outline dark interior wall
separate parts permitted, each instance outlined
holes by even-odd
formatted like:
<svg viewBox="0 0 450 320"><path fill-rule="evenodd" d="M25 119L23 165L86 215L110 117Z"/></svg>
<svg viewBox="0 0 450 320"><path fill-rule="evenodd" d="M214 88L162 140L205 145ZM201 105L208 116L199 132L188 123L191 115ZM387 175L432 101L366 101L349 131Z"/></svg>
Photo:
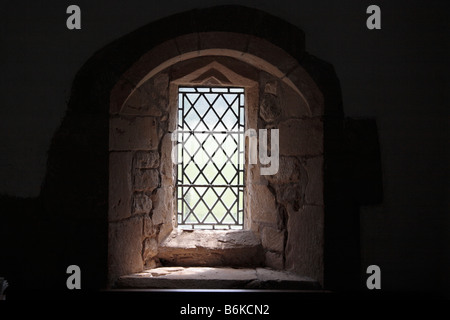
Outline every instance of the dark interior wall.
<svg viewBox="0 0 450 320"><path fill-rule="evenodd" d="M380 265L382 272L383 290L434 291L450 286L445 271L449 269L448 168L448 67L448 15L445 2L399 2L377 1L382 10L382 30L370 31L365 27L365 10L370 3L363 1L338 2L324 1L239 1L239 5L248 5L271 13L302 29L306 33L306 50L332 64L341 83L344 115L355 118L374 118L377 124L381 155L383 179L383 201L381 205L363 207L360 214L362 267L372 264ZM0 192L10 196L37 198L46 173L47 152L53 136L66 111L72 83L77 72L90 56L110 42L150 22L174 13L213 5L204 1L185 2L179 1L145 2L77 1L82 10L82 30L70 31L65 28L67 2L53 1L45 6L29 1L22 4L11 1L2 4L0 40L4 44L0 53L1 76L0 143ZM38 218L30 208L40 207L33 198L15 205L16 199L7 198L1 205L2 238L25 254L16 255L17 249L7 258L17 262L16 268L26 270L25 266L33 261L57 261L59 252L64 250L64 245L55 246L56 251L50 250L52 243L20 236L38 230L53 232L69 243L75 238L82 238L83 230L64 224L60 229L48 230L45 219ZM30 241L42 241L42 251L26 252ZM61 272L49 265L48 277ZM78 249L81 253L88 242L83 238ZM64 269L56 284L64 286ZM4 208L19 207L14 216ZM104 125L93 116L90 125ZM231 4L238 1L218 1L213 4ZM59 263L66 265L75 263L68 260ZM86 234L95 234L95 230L86 230Z"/></svg>

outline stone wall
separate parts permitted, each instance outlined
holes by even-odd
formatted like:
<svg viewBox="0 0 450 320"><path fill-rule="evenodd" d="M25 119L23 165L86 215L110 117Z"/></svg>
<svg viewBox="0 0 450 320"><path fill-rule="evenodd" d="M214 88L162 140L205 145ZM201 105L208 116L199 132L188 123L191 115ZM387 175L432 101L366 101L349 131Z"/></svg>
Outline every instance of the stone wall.
<svg viewBox="0 0 450 320"><path fill-rule="evenodd" d="M160 230L157 238L152 214L159 212L158 222L167 218L161 214L165 203L157 200L156 193L173 194L170 184L171 168L163 150L170 147L170 138L162 134L166 121L164 117L166 103L142 104L142 97L131 98L133 92L142 90L143 85L157 85L155 76L159 73L169 75L165 70L176 63L199 57L231 57L274 76L307 102L295 108L282 108L282 113L287 112L285 119L277 118L279 110L267 110L260 119L276 118L280 126L304 123L312 128L323 114L324 153L323 164L324 213L320 209L320 194L312 190L322 189L321 180L307 169L313 166L321 167L320 156L289 154L290 149L280 146L286 152L284 161L299 162L308 174L303 207L283 204L284 200L271 201L277 221L288 226L282 234L275 222L260 222L259 234L263 238L266 260L284 261L284 267L320 279L323 270L326 288L349 287L350 282L359 284L360 277L359 218L359 202L355 203L353 189L373 197L373 189L348 188L348 170L366 166L369 160L358 166L354 165L358 148L347 145L339 80L332 65L306 52L304 33L296 27L267 13L252 8L237 6L227 6L191 10L152 22L110 43L92 55L74 77L66 113L52 140L48 153L47 170L41 190L38 213L31 215L40 217L38 226L34 224L28 245L34 244L39 259L55 263L37 264L32 268L44 274L42 284L58 287L66 281L65 268L74 262L82 268L84 288L103 288L111 285L118 275L131 273L144 267L143 252L150 257L155 253L151 248L170 230ZM159 187L150 192L132 189L133 160L137 152L150 153L159 157ZM127 146L121 129L140 137L134 126L150 129L141 145ZM280 98L272 85L260 80L264 75L258 72L254 79L263 84L258 91L265 92L267 107ZM277 197L275 183L263 182L262 187L254 186ZM293 188L300 176L276 188L302 194ZM283 238L285 252L279 247L273 247L271 237ZM147 98L153 101L166 97L160 90ZM359 146L369 145L365 136L358 132ZM379 159L379 154L368 152L367 160ZM300 234L304 244L294 241L294 233ZM312 136L298 142L310 146ZM360 186L361 174L355 170L354 176ZM325 230L325 248L319 247ZM110 140L113 136L118 138L113 149ZM144 171L154 169L152 165L138 169ZM41 248L49 248L45 259ZM125 185L129 190L117 196ZM117 130L112 132L112 122L116 122ZM136 193L136 209L131 210ZM314 250L309 250L308 242L314 244ZM151 119L156 120L153 133ZM247 173L258 170L257 165ZM158 78L164 83L171 80ZM306 128L298 127L297 133ZM321 230L322 220L326 226Z"/></svg>
<svg viewBox="0 0 450 320"><path fill-rule="evenodd" d="M158 234L172 223L164 214L170 210L170 203L165 203L161 194L167 192L171 193L173 189L169 186L162 187L161 168L166 164L161 158L161 151L163 136L167 133L168 105L168 86L169 82L167 73L160 73L135 91L117 113L112 113L110 117L110 156L109 223L109 248L108 252L110 276L114 278L118 275L142 270L144 266L151 267L156 265L154 258L157 254Z"/></svg>
<svg viewBox="0 0 450 320"><path fill-rule="evenodd" d="M323 230L323 132L320 108L312 109L305 97L312 93L302 95L284 80L263 70L261 65L257 68L230 57L210 57L206 56L186 60L172 65L149 78L134 90L121 107L112 109L110 117L110 181L109 204L109 273L111 280L121 275L140 271L144 268L159 266L163 262L157 252L168 252L167 248L160 249L168 235L176 229L176 219L174 173L171 157L172 143L170 136L176 125L177 91L169 84L192 78L202 78L202 73L209 74L205 66L213 64L215 73L222 68L223 79L232 79L234 85L253 84L246 91L246 129L279 129L279 145L280 155L278 172L272 176L260 175L261 166L246 163L245 229L253 233L260 244L253 247L262 248L263 265L280 270L290 270L322 280ZM248 261L229 256L243 251L212 248L204 253L223 257L210 261ZM183 254L179 254L180 260L172 259L170 264L189 260L189 265L196 265ZM255 257L255 264L260 265L259 248Z"/></svg>
<svg viewBox="0 0 450 320"><path fill-rule="evenodd" d="M251 170L248 185L250 201L248 209L251 211L252 229L260 235L265 254L265 265L275 269L286 269L321 280L321 275L323 240L323 129L321 115L313 113L304 99L284 82L261 70L259 80L260 96L258 116L258 129L279 129L279 147L280 155L278 172L274 175L267 175L263 176L259 174L259 166Z"/></svg>

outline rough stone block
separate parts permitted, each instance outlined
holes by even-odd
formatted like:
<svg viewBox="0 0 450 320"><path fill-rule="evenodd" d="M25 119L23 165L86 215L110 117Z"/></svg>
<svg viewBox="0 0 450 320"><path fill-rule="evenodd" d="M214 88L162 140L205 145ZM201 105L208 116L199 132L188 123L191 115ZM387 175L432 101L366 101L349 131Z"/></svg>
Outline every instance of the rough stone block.
<svg viewBox="0 0 450 320"><path fill-rule="evenodd" d="M134 156L133 161L133 168L145 169L158 168L160 163L159 154L158 152L154 151L137 151Z"/></svg>
<svg viewBox="0 0 450 320"><path fill-rule="evenodd" d="M281 100L277 96L270 93L264 93L261 98L260 109L260 115L263 120L269 123L273 122L277 119L278 119L282 112L283 107L281 104Z"/></svg>
<svg viewBox="0 0 450 320"><path fill-rule="evenodd" d="M164 261L166 265L187 266L260 266L263 262L263 251L259 239L250 231L215 231L197 230L193 232L180 231L172 233L160 246L158 254L158 258Z"/></svg>
<svg viewBox="0 0 450 320"><path fill-rule="evenodd" d="M267 186L261 185L252 185L249 189L249 196L251 212L251 217L253 221L258 222L270 223L276 226L277 220L278 212L274 196Z"/></svg>
<svg viewBox="0 0 450 320"><path fill-rule="evenodd" d="M209 288L213 289L224 288L236 288L243 287L257 278L255 269L216 268L206 267L195 267L185 268L177 266L175 267L165 267L147 270L139 273L121 277L118 282L118 287L123 288L166 288L177 289L184 288L201 289Z"/></svg>
<svg viewBox="0 0 450 320"><path fill-rule="evenodd" d="M173 186L175 178L174 177L174 165L172 159L172 149L174 145L171 139L171 134L169 133L164 135L162 139L161 146L161 162L160 166L161 178L161 184L164 188L164 186Z"/></svg>
<svg viewBox="0 0 450 320"><path fill-rule="evenodd" d="M161 264L159 262L159 260L155 259L148 259L150 260L146 260L144 265L145 269L149 269L159 267L157 266L161 266Z"/></svg>
<svg viewBox="0 0 450 320"><path fill-rule="evenodd" d="M152 202L149 195L145 193L135 193L133 197L133 201L132 212L134 214L145 213L149 213L152 208Z"/></svg>
<svg viewBox="0 0 450 320"><path fill-rule="evenodd" d="M173 187L163 187L158 189L156 193L153 197L153 207L152 219L153 225L158 225L164 223L169 223L172 221L173 213Z"/></svg>
<svg viewBox="0 0 450 320"><path fill-rule="evenodd" d="M161 116L162 112L159 106L161 102L158 100L154 101L151 92L147 89L145 83L144 85L136 89L132 94L127 100L121 110L119 114L128 115L156 116Z"/></svg>
<svg viewBox="0 0 450 320"><path fill-rule="evenodd" d="M323 153L323 124L321 120L316 118L311 119L291 119L280 123L279 132L280 155L291 156L298 156L319 155Z"/></svg>
<svg viewBox="0 0 450 320"><path fill-rule="evenodd" d="M157 236L157 239L160 244L163 241L170 235L174 228L174 224L172 221L168 221L168 222L161 224L159 228L159 232ZM173 216L172 214L172 219L174 219Z"/></svg>
<svg viewBox="0 0 450 320"><path fill-rule="evenodd" d="M128 115L150 116L159 117L168 110L168 95L169 77L167 73L158 73L158 74L149 79L133 91L133 92L124 104L120 112L121 114Z"/></svg>
<svg viewBox="0 0 450 320"><path fill-rule="evenodd" d="M113 279L118 276L141 271L143 267L142 252L142 217L133 217L133 218L116 222L109 223L108 259L109 261L110 275Z"/></svg>
<svg viewBox="0 0 450 320"><path fill-rule="evenodd" d="M143 236L146 237L152 236L154 233L153 225L152 220L149 215L145 215L143 219L144 226Z"/></svg>
<svg viewBox="0 0 450 320"><path fill-rule="evenodd" d="M273 79L274 80L267 81L264 86L264 93L271 94L277 96L278 96L278 87L279 85L277 80Z"/></svg>
<svg viewBox="0 0 450 320"><path fill-rule="evenodd" d="M267 185L267 177L269 177L269 175L261 175L261 167L260 163L256 163L258 164L249 164L247 168L248 176L248 181L253 184Z"/></svg>
<svg viewBox="0 0 450 320"><path fill-rule="evenodd" d="M279 252L283 252L284 250L284 238L285 236L284 231L278 230L274 228L266 227L262 229L261 236L261 240L263 247L267 250Z"/></svg>
<svg viewBox="0 0 450 320"><path fill-rule="evenodd" d="M320 289L320 285L315 281L309 277L285 271L280 271L263 268L257 268L256 270L258 281L262 284L260 288L267 288L294 289L300 289L309 290Z"/></svg>
<svg viewBox="0 0 450 320"><path fill-rule="evenodd" d="M132 179L131 174L132 156L132 152L111 152L109 158L109 213L108 220L113 221L123 219L130 216L131 212L130 213L132 194Z"/></svg>
<svg viewBox="0 0 450 320"><path fill-rule="evenodd" d="M322 207L307 205L296 211L288 207L288 235L285 254L286 254L286 269L311 278L323 283L323 231L324 224L323 211Z"/></svg>
<svg viewBox="0 0 450 320"><path fill-rule="evenodd" d="M151 89L152 89L150 93L152 99L157 104L158 108L164 112L164 113L168 111L169 107L169 75L166 73L159 73L152 78L153 85Z"/></svg>
<svg viewBox="0 0 450 320"><path fill-rule="evenodd" d="M279 185L275 186L277 196L277 202L286 206L289 205L296 209L303 205L304 201L304 186L300 183L296 183L292 184L287 184Z"/></svg>
<svg viewBox="0 0 450 320"><path fill-rule="evenodd" d="M283 256L282 254L274 252L266 252L265 255L265 266L276 270L283 270L284 267Z"/></svg>
<svg viewBox="0 0 450 320"><path fill-rule="evenodd" d="M116 285L120 288L130 288L134 289L153 288L188 289L235 289L239 288L246 289L271 289L290 290L294 289L299 290L316 290L321 288L317 282L310 278L287 272L262 268L251 268L207 267L177 267L163 267L145 270L141 272L121 277Z"/></svg>
<svg viewBox="0 0 450 320"><path fill-rule="evenodd" d="M298 159L294 157L289 157L281 156L279 159L279 169L277 173L273 175L267 175L266 178L270 183L279 184L290 183L294 183L300 181L300 179L307 179L306 172Z"/></svg>
<svg viewBox="0 0 450 320"><path fill-rule="evenodd" d="M155 150L158 148L159 140L157 126L158 128L157 120L152 117L134 117L132 118L116 117L110 119L110 150L118 151L141 150Z"/></svg>
<svg viewBox="0 0 450 320"><path fill-rule="evenodd" d="M139 191L143 191L150 192L152 191L159 186L160 182L159 178L159 174L158 170L154 169L134 169L134 185L133 183L134 190Z"/></svg>
<svg viewBox="0 0 450 320"><path fill-rule="evenodd" d="M154 238L146 238L143 242L143 260L146 261L153 258L154 257L158 254L158 243L156 239Z"/></svg>

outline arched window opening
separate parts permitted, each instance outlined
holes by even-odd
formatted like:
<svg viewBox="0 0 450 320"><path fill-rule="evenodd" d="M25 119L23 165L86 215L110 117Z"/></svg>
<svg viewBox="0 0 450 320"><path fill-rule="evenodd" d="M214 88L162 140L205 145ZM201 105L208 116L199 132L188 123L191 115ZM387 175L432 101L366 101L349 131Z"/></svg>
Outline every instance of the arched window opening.
<svg viewBox="0 0 450 320"><path fill-rule="evenodd" d="M244 207L244 163L245 99L244 88L234 87L178 87L178 124L177 129L178 155L176 187L177 197L177 221L179 229L194 229L217 230L231 229L236 230L243 229Z"/></svg>
<svg viewBox="0 0 450 320"><path fill-rule="evenodd" d="M259 281L262 273L271 281L281 274L266 274L266 268L289 273L289 280L305 288L314 287L322 281L323 273L323 154L322 97L314 83L302 67L284 51L264 40L246 35L220 32L212 32L199 35L210 41L234 38L248 42L245 52L227 48L228 40L221 43L224 47L180 52L184 40L191 43L192 35L181 36L157 46L136 62L116 85L111 93L110 119L109 274L112 283L126 288L137 280L143 287L157 287L165 281L165 276L149 279L147 275L163 273L170 277L184 268L202 268L190 274L215 276L228 268L244 268ZM277 170L268 175L261 173L272 164L262 160L261 155L274 153L277 146ZM272 144L276 139L271 130L279 132L279 144ZM207 268L223 268L210 274Z"/></svg>

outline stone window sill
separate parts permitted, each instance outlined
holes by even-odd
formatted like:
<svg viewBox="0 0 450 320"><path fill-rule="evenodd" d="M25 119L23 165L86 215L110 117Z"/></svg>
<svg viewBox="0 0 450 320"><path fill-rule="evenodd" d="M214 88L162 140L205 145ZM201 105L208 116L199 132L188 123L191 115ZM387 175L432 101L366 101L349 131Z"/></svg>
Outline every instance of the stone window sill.
<svg viewBox="0 0 450 320"><path fill-rule="evenodd" d="M227 266L240 267L261 266L264 261L264 252L260 240L252 231L244 230L213 230L174 230L160 245L158 252L158 257L163 264L167 266Z"/></svg>
<svg viewBox="0 0 450 320"><path fill-rule="evenodd" d="M142 272L120 277L116 285L117 289L261 289L296 290L320 290L321 288L318 282L310 278L301 276L285 271L278 271L265 268L232 268L222 267L218 268L204 267L163 267L145 270Z"/></svg>

